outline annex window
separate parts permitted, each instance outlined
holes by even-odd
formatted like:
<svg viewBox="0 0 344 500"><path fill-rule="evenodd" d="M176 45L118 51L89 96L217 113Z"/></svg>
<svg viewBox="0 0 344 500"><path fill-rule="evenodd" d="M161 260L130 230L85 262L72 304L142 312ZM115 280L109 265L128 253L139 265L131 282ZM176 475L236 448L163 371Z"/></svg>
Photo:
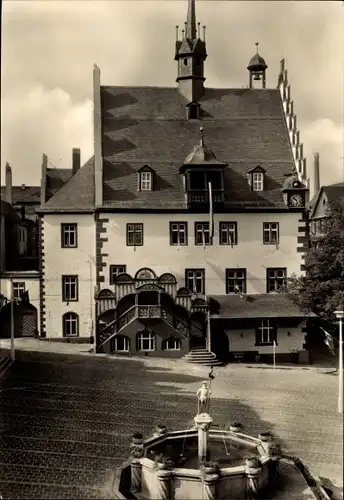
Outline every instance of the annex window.
<svg viewBox="0 0 344 500"><path fill-rule="evenodd" d="M63 317L63 336L66 337L74 337L79 335L79 318L77 314L73 312L67 312Z"/></svg>
<svg viewBox="0 0 344 500"><path fill-rule="evenodd" d="M205 294L205 269L186 269L185 274L185 285L192 293L197 294Z"/></svg>
<svg viewBox="0 0 344 500"><path fill-rule="evenodd" d="M267 222L263 224L263 243L266 244L277 245L279 242L279 223Z"/></svg>
<svg viewBox="0 0 344 500"><path fill-rule="evenodd" d="M219 225L219 241L220 245L237 245L238 242L237 237L237 222L220 222Z"/></svg>
<svg viewBox="0 0 344 500"><path fill-rule="evenodd" d="M13 282L12 289L13 299L19 299L25 291L25 282Z"/></svg>
<svg viewBox="0 0 344 500"><path fill-rule="evenodd" d="M287 269L285 268L268 268L267 271L267 293L276 292L278 292L282 290L286 283L287 273Z"/></svg>
<svg viewBox="0 0 344 500"><path fill-rule="evenodd" d="M175 245L179 246L179 245L183 246L187 245L187 223L185 222L170 222L170 245Z"/></svg>
<svg viewBox="0 0 344 500"><path fill-rule="evenodd" d="M116 278L119 274L126 273L126 265L119 265L115 264L117 265L110 265L109 274L109 281L111 285L113 285L115 281Z"/></svg>
<svg viewBox="0 0 344 500"><path fill-rule="evenodd" d="M246 293L246 269L226 269L226 294L237 293Z"/></svg>
<svg viewBox="0 0 344 500"><path fill-rule="evenodd" d="M256 329L256 345L272 345L274 341L277 342L277 332L276 327L271 320L267 319L263 319L259 324Z"/></svg>
<svg viewBox="0 0 344 500"><path fill-rule="evenodd" d="M261 172L254 172L252 175L252 187L253 191L263 191L264 187L264 174Z"/></svg>
<svg viewBox="0 0 344 500"><path fill-rule="evenodd" d="M173 351L180 350L181 344L180 340L172 337L162 341L162 349L164 350Z"/></svg>
<svg viewBox="0 0 344 500"><path fill-rule="evenodd" d="M137 335L137 345L138 351L154 351L155 349L155 336L153 333L147 332L142 332Z"/></svg>
<svg viewBox="0 0 344 500"><path fill-rule="evenodd" d="M62 299L65 303L66 302L78 301L78 276L76 275L65 275L63 276L62 277Z"/></svg>
<svg viewBox="0 0 344 500"><path fill-rule="evenodd" d="M22 226L19 226L19 252L21 256L27 252L28 235L27 234L27 228Z"/></svg>
<svg viewBox="0 0 344 500"><path fill-rule="evenodd" d="M143 224L141 223L128 223L127 226L127 246L142 246L143 244Z"/></svg>
<svg viewBox="0 0 344 500"><path fill-rule="evenodd" d="M77 246L77 224L73 223L65 223L61 224L61 247L64 248L76 248Z"/></svg>
<svg viewBox="0 0 344 500"><path fill-rule="evenodd" d="M120 335L116 335L114 339L114 351L119 352L129 352L130 348L130 342L128 338L124 336Z"/></svg>
<svg viewBox="0 0 344 500"><path fill-rule="evenodd" d="M211 245L210 237L210 233L209 222L196 222L195 225L195 245Z"/></svg>

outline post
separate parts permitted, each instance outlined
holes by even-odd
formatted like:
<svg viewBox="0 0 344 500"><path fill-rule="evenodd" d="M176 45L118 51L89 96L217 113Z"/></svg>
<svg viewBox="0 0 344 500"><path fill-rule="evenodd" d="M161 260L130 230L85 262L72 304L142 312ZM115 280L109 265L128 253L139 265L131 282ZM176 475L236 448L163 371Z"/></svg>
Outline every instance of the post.
<svg viewBox="0 0 344 500"><path fill-rule="evenodd" d="M90 292L89 290L90 296L90 316L91 314L90 321L90 337L93 336L93 341L94 339L93 346L93 353L96 354L97 350L96 342L96 338L94 330L93 309L93 296L92 275L92 264L91 260L88 260L89 265L90 277L89 275L90 281Z"/></svg>
<svg viewBox="0 0 344 500"><path fill-rule="evenodd" d="M341 413L343 412L343 345L342 324L342 318L340 318L339 323L339 384L338 405L338 412Z"/></svg>
<svg viewBox="0 0 344 500"><path fill-rule="evenodd" d="M344 315L344 310L338 310L333 312L339 320L339 375L338 398L338 412L343 414L343 330L343 322L342 322Z"/></svg>
<svg viewBox="0 0 344 500"><path fill-rule="evenodd" d="M15 356L14 337L14 297L13 284L13 280L12 277L10 282L11 284L11 360L14 361L15 361Z"/></svg>
<svg viewBox="0 0 344 500"><path fill-rule="evenodd" d="M211 341L211 336L210 319L210 312L208 308L207 313L207 347L209 352L211 352L211 346L212 348Z"/></svg>
<svg viewBox="0 0 344 500"><path fill-rule="evenodd" d="M273 367L275 370L276 366L276 343L274 339L273 344Z"/></svg>

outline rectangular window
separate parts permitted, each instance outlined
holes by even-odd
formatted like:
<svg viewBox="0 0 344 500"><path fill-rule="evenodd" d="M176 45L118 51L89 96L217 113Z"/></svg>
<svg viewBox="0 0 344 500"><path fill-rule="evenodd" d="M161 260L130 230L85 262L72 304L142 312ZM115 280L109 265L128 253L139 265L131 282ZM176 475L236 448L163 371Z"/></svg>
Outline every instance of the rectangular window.
<svg viewBox="0 0 344 500"><path fill-rule="evenodd" d="M141 190L144 191L151 191L152 189L152 173L150 172L145 171L141 172Z"/></svg>
<svg viewBox="0 0 344 500"><path fill-rule="evenodd" d="M78 276L76 275L65 275L63 276L62 277L62 299L65 303L66 302L78 301Z"/></svg>
<svg viewBox="0 0 344 500"><path fill-rule="evenodd" d="M127 246L142 246L143 244L143 223L128 223L127 226Z"/></svg>
<svg viewBox="0 0 344 500"><path fill-rule="evenodd" d="M263 188L264 174L260 172L254 172L252 178L252 187L253 191L263 191Z"/></svg>
<svg viewBox="0 0 344 500"><path fill-rule="evenodd" d="M126 265L110 265L109 274L109 281L111 285L113 285L115 281L115 279L119 274L126 273Z"/></svg>
<svg viewBox="0 0 344 500"><path fill-rule="evenodd" d="M205 294L205 269L186 269L185 274L185 285L192 293L197 294Z"/></svg>
<svg viewBox="0 0 344 500"><path fill-rule="evenodd" d="M25 282L13 282L13 287L12 291L13 295L13 299L19 299L25 291Z"/></svg>
<svg viewBox="0 0 344 500"><path fill-rule="evenodd" d="M185 222L170 222L170 245L186 246L187 244L187 223Z"/></svg>
<svg viewBox="0 0 344 500"><path fill-rule="evenodd" d="M210 239L210 233L209 222L196 222L195 225L195 245L209 245L211 244Z"/></svg>
<svg viewBox="0 0 344 500"><path fill-rule="evenodd" d="M286 283L287 273L287 269L285 268L267 268L267 293L276 292L282 291L282 290Z"/></svg>
<svg viewBox="0 0 344 500"><path fill-rule="evenodd" d="M257 327L256 330L256 345L272 345L274 341L277 342L277 331L276 327L271 320L267 319L263 319Z"/></svg>
<svg viewBox="0 0 344 500"><path fill-rule="evenodd" d="M141 351L154 351L155 349L155 335L151 333L142 333L137 336L138 343L138 350Z"/></svg>
<svg viewBox="0 0 344 500"><path fill-rule="evenodd" d="M226 269L226 294L237 293L246 293L246 269L238 269Z"/></svg>
<svg viewBox="0 0 344 500"><path fill-rule="evenodd" d="M266 222L268 223L263 223L263 243L266 244L277 245L279 242L279 223L274 223Z"/></svg>
<svg viewBox="0 0 344 500"><path fill-rule="evenodd" d="M77 224L75 223L65 223L61 224L61 247L64 248L76 248L77 246Z"/></svg>
<svg viewBox="0 0 344 500"><path fill-rule="evenodd" d="M220 222L219 225L219 241L220 245L237 245L238 241L237 240L237 222Z"/></svg>

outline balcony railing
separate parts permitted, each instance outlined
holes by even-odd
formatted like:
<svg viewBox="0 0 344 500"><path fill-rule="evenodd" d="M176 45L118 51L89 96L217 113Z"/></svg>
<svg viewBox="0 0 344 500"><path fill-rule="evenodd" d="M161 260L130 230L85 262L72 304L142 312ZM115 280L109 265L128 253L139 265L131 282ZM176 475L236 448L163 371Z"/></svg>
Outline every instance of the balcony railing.
<svg viewBox="0 0 344 500"><path fill-rule="evenodd" d="M209 203L209 191L207 190L188 190L188 204L198 203L202 203L206 204ZM213 203L220 203L224 202L224 194L223 190L212 190L212 197Z"/></svg>

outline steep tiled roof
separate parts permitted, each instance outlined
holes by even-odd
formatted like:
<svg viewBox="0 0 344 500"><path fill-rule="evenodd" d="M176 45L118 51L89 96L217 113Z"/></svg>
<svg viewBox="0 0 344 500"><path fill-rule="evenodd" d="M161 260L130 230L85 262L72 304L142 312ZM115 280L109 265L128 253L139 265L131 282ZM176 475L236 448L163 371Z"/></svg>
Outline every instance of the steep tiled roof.
<svg viewBox="0 0 344 500"><path fill-rule="evenodd" d="M286 295L280 294L261 294L257 295L249 295L245 298L242 298L238 295L234 295L212 296L220 305L219 313L211 316L215 318L239 318L243 317L247 318L292 317L303 317L314 316L313 312L308 314L301 311Z"/></svg>
<svg viewBox="0 0 344 500"><path fill-rule="evenodd" d="M12 221L13 222L20 222L20 218L17 214L15 210L12 205L2 200L0 200L0 215L2 215L6 217Z"/></svg>
<svg viewBox="0 0 344 500"><path fill-rule="evenodd" d="M29 186L23 185L21 186L12 186L12 201L13 205L29 203L35 204L40 204L40 186ZM1 198L4 198L5 192L5 186L1 186Z"/></svg>
<svg viewBox="0 0 344 500"><path fill-rule="evenodd" d="M46 172L46 192L47 200L53 196L72 176L72 169L54 168L48 168Z"/></svg>
<svg viewBox="0 0 344 500"><path fill-rule="evenodd" d="M73 175L69 179L40 209L41 212L63 212L71 210L90 211L94 210L94 158L92 157Z"/></svg>
<svg viewBox="0 0 344 500"><path fill-rule="evenodd" d="M225 195L228 206L245 205L266 205L285 208L281 191L285 174L293 168L294 164L279 91L274 89L206 89L204 97L200 101L202 112L202 120L186 120L186 99L174 88L134 87L101 87L103 137L102 142L104 163L103 188L104 206L116 208L186 208L182 177L177 171L198 142L200 124L204 127L205 142L219 160L229 164L225 169ZM155 192L137 191L137 171L146 163L156 172ZM266 170L265 191L257 193L250 190L246 176L247 171L258 165Z"/></svg>

